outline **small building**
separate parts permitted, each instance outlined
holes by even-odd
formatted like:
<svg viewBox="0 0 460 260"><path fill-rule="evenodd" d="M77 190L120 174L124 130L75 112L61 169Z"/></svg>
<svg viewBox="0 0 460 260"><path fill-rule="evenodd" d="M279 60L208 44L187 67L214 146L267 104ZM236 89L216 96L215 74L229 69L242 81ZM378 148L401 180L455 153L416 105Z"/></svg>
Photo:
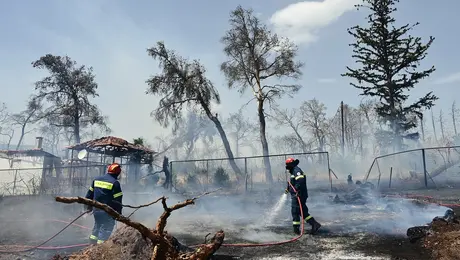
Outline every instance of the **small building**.
<svg viewBox="0 0 460 260"><path fill-rule="evenodd" d="M22 150L0 150L0 194L6 195L39 194L43 192L46 188L48 186L46 180L58 179L61 172L59 167L61 164L61 159L54 155L45 151L41 148L34 148L36 149Z"/></svg>

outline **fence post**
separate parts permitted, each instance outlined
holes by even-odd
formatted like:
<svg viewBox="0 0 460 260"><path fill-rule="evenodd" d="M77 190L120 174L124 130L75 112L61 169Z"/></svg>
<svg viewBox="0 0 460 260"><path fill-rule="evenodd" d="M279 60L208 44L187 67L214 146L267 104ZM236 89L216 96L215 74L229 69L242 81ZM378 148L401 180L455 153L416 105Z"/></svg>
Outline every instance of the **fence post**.
<svg viewBox="0 0 460 260"><path fill-rule="evenodd" d="M244 164L245 178L245 190L247 193L248 189L248 179L247 164L247 159L245 156L244 160Z"/></svg>
<svg viewBox="0 0 460 260"><path fill-rule="evenodd" d="M328 172L330 184L331 193L333 191L333 187L331 173L330 161L329 154L330 153L326 152L327 160L328 170Z"/></svg>
<svg viewBox="0 0 460 260"><path fill-rule="evenodd" d="M168 185L169 190L172 191L173 175L173 162L172 160L169 164L170 172L170 179Z"/></svg>
<svg viewBox="0 0 460 260"><path fill-rule="evenodd" d="M17 179L18 169L17 169L13 172L15 172L14 175L13 191L13 194L11 195L15 195L16 185Z"/></svg>
<svg viewBox="0 0 460 260"><path fill-rule="evenodd" d="M209 188L210 183L209 178L209 160L206 160L206 173L207 185L208 187L206 188Z"/></svg>
<svg viewBox="0 0 460 260"><path fill-rule="evenodd" d="M391 167L390 170L390 175L389 184L389 188L391 188L392 176L393 171L393 167Z"/></svg>
<svg viewBox="0 0 460 260"><path fill-rule="evenodd" d="M423 164L424 178L425 187L427 188L428 186L427 171L426 162L426 158L425 149L422 149L422 160Z"/></svg>

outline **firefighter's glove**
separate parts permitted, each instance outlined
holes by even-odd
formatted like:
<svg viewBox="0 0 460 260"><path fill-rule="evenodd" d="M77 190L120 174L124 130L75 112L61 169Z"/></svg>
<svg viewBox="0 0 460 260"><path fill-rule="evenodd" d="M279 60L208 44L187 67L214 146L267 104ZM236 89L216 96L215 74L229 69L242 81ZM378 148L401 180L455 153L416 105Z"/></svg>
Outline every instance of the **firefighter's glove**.
<svg viewBox="0 0 460 260"><path fill-rule="evenodd" d="M284 193L287 194L289 193L289 190L287 189L285 189Z"/></svg>

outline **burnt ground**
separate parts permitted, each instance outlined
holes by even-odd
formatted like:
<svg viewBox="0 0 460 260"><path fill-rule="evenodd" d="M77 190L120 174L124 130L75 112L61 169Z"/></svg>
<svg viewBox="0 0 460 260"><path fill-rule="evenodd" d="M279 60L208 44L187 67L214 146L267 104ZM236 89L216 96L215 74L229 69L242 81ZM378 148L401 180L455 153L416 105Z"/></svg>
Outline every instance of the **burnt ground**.
<svg viewBox="0 0 460 260"><path fill-rule="evenodd" d="M329 194L322 194L309 199L310 212L324 225L320 233L314 236L306 235L296 242L277 246L248 248L236 247L222 247L216 254L216 259L369 259L430 260L434 258L430 249L424 248L422 242L410 243L406 235L407 228L416 225L422 225L429 222L433 217L444 214L445 208L434 207L422 209L409 202L396 199L371 206L355 206L331 204ZM197 201L197 205L173 213L168 223L167 230L186 245L202 243L206 235L222 229L226 232L226 243L256 243L286 240L292 238L289 200L282 203L279 213L267 222L269 209L278 201L277 197L271 198L266 194L250 194L245 196L229 196L219 195L204 197ZM30 198L4 198L0 203L0 246L0 250L13 250L19 248L4 245L35 245L45 240L63 228L65 224L50 220L55 219L71 221L81 211L82 205L59 205L50 198ZM0 260L37 259L50 259L54 254L67 255L82 249L82 247L56 250L38 250L22 253L0 253ZM86 243L89 230L71 227L44 246L59 246ZM419 190L412 193L430 196L437 195L436 199L445 203L457 203L460 192L452 189L439 191ZM141 210L134 215L135 219L152 227L161 211L159 206L154 205L150 208ZM387 212L385 206L401 203L400 207L410 208L402 213ZM92 227L92 216L76 222L81 225ZM183 198L170 196L171 204ZM137 204L146 202L150 199L138 198ZM454 208L459 216L460 209Z"/></svg>

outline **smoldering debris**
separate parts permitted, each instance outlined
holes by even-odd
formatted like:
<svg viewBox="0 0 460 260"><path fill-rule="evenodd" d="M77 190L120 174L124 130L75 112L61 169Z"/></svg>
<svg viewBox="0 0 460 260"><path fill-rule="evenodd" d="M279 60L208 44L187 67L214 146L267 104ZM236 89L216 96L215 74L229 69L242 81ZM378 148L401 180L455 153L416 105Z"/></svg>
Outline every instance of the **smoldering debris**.
<svg viewBox="0 0 460 260"><path fill-rule="evenodd" d="M333 200L334 203L352 204L363 205L369 203L373 200L374 200L375 195L374 190L375 187L372 183L368 182L364 183L366 184L362 184L358 180L357 184L356 182L357 186L355 189L350 192L345 194L341 197L337 194L336 195Z"/></svg>
<svg viewBox="0 0 460 260"><path fill-rule="evenodd" d="M455 227L455 224L459 224L457 217L452 209L448 209L443 216L436 216L432 221L432 222L422 226L418 226L412 227L407 230L407 235L411 242L415 242L420 239L430 235L434 234L435 230L446 232L445 227L449 226L450 227ZM443 227L442 223L447 224Z"/></svg>
<svg viewBox="0 0 460 260"><path fill-rule="evenodd" d="M456 215L452 209L448 209L443 216L436 217L429 223L425 225L412 227L407 230L407 235L412 243L420 242L423 247L431 250L434 259L443 260L452 260L457 259L460 254L460 245L458 241L460 237L460 218Z"/></svg>

